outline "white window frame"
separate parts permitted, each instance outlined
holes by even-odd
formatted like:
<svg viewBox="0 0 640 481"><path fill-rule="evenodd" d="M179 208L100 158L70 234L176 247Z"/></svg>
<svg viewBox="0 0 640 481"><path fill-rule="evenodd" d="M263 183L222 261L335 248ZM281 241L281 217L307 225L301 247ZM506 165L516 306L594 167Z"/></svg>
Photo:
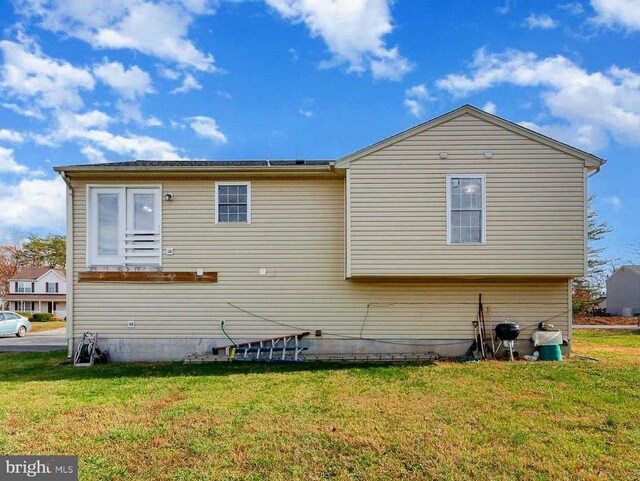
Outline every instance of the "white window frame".
<svg viewBox="0 0 640 481"><path fill-rule="evenodd" d="M156 214L156 224L158 228L158 241L162 246L162 184L132 184L116 185L92 184L86 186L86 227L87 231L86 250L86 267L101 267L126 266L125 245L125 235L130 225L130 217L127 206L130 201L129 192L145 192L152 191L156 196L158 207ZM97 193L113 193L118 194L119 205L118 248L118 253L114 256L97 255ZM159 249L158 264L147 264L151 266L162 266L162 248Z"/></svg>
<svg viewBox="0 0 640 481"><path fill-rule="evenodd" d="M446 238L447 245L457 246L474 245L486 245L486 174L446 174L446 206L447 240ZM451 181L453 178L464 179L481 179L482 208L481 221L481 242L454 243L451 240L451 226Z"/></svg>
<svg viewBox="0 0 640 481"><path fill-rule="evenodd" d="M129 204L133 205L135 194L149 194L149 190L153 190L151 188L131 187L126 187L126 204L129 205ZM161 228L162 222L161 218L162 202L162 192L154 189L152 194L156 195L156 201L159 207L154 213L155 219L155 224ZM134 213L133 209L128 209L126 213L126 230L130 232L136 232L134 229Z"/></svg>
<svg viewBox="0 0 640 481"><path fill-rule="evenodd" d="M13 301L16 303L16 307L15 311L22 312L35 312L35 303L32 301L26 301L23 300L19 301ZM29 309L26 309L26 303L29 303Z"/></svg>
<svg viewBox="0 0 640 481"><path fill-rule="evenodd" d="M18 281L18 284L17 293L34 293L33 286L32 282L30 282ZM23 287L25 285L28 287Z"/></svg>
<svg viewBox="0 0 640 481"><path fill-rule="evenodd" d="M45 293L50 294L55 294L56 292L56 283L54 282L45 282ZM51 291L49 290L49 286L52 286L53 290Z"/></svg>
<svg viewBox="0 0 640 481"><path fill-rule="evenodd" d="M237 225L250 224L252 223L251 206L252 197L251 192L251 182L234 182L215 182L215 224L222 224ZM219 186L226 186L247 186L247 218L246 222L219 222Z"/></svg>

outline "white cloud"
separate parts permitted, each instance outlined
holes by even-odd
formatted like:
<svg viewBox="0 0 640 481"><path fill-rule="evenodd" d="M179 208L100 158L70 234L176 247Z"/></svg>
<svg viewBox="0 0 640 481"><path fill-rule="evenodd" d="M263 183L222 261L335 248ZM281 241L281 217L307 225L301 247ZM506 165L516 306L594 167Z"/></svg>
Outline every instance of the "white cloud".
<svg viewBox="0 0 640 481"><path fill-rule="evenodd" d="M138 102L131 102L120 100L114 105L122 115L121 119L125 122L130 122L132 121L144 127L152 127L163 126L162 122L159 118L152 116L145 118L143 115Z"/></svg>
<svg viewBox="0 0 640 481"><path fill-rule="evenodd" d="M567 12L573 15L578 15L584 13L584 6L579 2L568 2L570 3L562 4L558 5L558 8Z"/></svg>
<svg viewBox="0 0 640 481"><path fill-rule="evenodd" d="M19 43L3 40L0 44L0 49L4 55L4 63L0 72L0 88L12 95L24 99L34 99L40 106L48 108L62 108L77 109L82 106L83 102L79 94L79 90L92 90L96 82L90 72L85 69L76 67L64 60L50 58L44 55L35 43Z"/></svg>
<svg viewBox="0 0 640 481"><path fill-rule="evenodd" d="M0 172L4 172L16 174L23 174L27 173L29 169L24 165L20 164L16 162L13 154L14 152L13 150L8 148L0 147ZM2 198L5 194L3 191L3 195L0 198ZM5 214L3 211L3 215Z"/></svg>
<svg viewBox="0 0 640 481"><path fill-rule="evenodd" d="M173 1L169 0L155 3L150 1L136 0L23 0L20 11L24 16L40 18L42 27L55 32L59 32L88 42L92 47L102 49L130 49L184 66L203 71L212 72L216 70L213 56L199 50L188 38L189 28L196 15L213 13L212 2L205 0Z"/></svg>
<svg viewBox="0 0 640 481"><path fill-rule="evenodd" d="M603 201L607 204L615 211L619 211L622 207L622 203L621 199L617 196L610 196L604 198Z"/></svg>
<svg viewBox="0 0 640 481"><path fill-rule="evenodd" d="M75 138L92 142L99 147L106 149L124 156L132 157L136 159L159 160L181 160L176 148L168 142L147 136L131 135L128 136L116 135L104 130L91 129L76 133Z"/></svg>
<svg viewBox="0 0 640 481"><path fill-rule="evenodd" d="M177 80L180 76L181 75L179 71L174 70L164 66L157 66L158 73L163 77L172 80Z"/></svg>
<svg viewBox="0 0 640 481"><path fill-rule="evenodd" d="M412 69L410 62L400 54L397 47L387 47L384 37L392 32L393 28L390 8L391 0L335 0L331 1L309 0L264 0L283 17L295 23L304 23L310 31L312 37L322 37L332 55L332 59L321 64L325 68L347 63L349 72L363 72L370 70L374 78L399 80Z"/></svg>
<svg viewBox="0 0 640 481"><path fill-rule="evenodd" d="M640 1L636 0L591 0L591 4L597 15L592 19L595 23L612 28L619 27L631 31L640 30Z"/></svg>
<svg viewBox="0 0 640 481"><path fill-rule="evenodd" d="M65 184L61 178L57 177L52 179L24 179L16 184L0 185L3 194L0 198L0 212L4 212L0 219L0 231L9 228L31 229L38 228L50 229L54 232L64 232L65 226L65 196Z"/></svg>
<svg viewBox="0 0 640 481"><path fill-rule="evenodd" d="M131 100L141 97L145 94L154 92L149 74L135 65L127 69L120 62L106 62L93 68L93 72L96 77L104 83L110 86L126 99Z"/></svg>
<svg viewBox="0 0 640 481"><path fill-rule="evenodd" d="M94 110L83 114L78 114L67 112L61 113L58 118L60 126L64 128L68 134L78 130L83 130L89 128L105 128L114 121L110 116L98 110Z"/></svg>
<svg viewBox="0 0 640 481"><path fill-rule="evenodd" d="M541 100L554 118L561 120L545 125L529 124L538 130L553 132L562 140L596 150L606 145L609 136L622 144L640 145L640 74L613 66L606 71L588 72L561 55L539 59L535 53L512 50L499 54L487 53L482 49L476 52L468 75L450 74L439 80L437 86L459 97L505 84L542 89Z"/></svg>
<svg viewBox="0 0 640 481"><path fill-rule="evenodd" d="M39 110L21 107L19 105L12 103L0 103L0 107L1 106L18 114L26 117L33 118L40 120L44 120L45 116Z"/></svg>
<svg viewBox="0 0 640 481"><path fill-rule="evenodd" d="M157 117L153 116L147 118L144 122L145 126L152 127L159 127L163 126L163 122Z"/></svg>
<svg viewBox="0 0 640 481"><path fill-rule="evenodd" d="M556 28L559 24L547 14L540 15L530 14L525 20L525 24L528 28L533 29L542 29L547 30Z"/></svg>
<svg viewBox="0 0 640 481"><path fill-rule="evenodd" d="M107 161L102 151L91 146L86 146L81 149L81 153L92 163L103 163L107 162Z"/></svg>
<svg viewBox="0 0 640 481"><path fill-rule="evenodd" d="M227 138L225 134L220 131L216 121L212 118L204 116L195 116L185 119L191 122L189 124L196 134L201 137L212 141L219 144L227 144Z"/></svg>
<svg viewBox="0 0 640 481"><path fill-rule="evenodd" d="M504 2L502 6L496 8L497 12L502 15L506 15L510 12L512 5L513 4L515 0L504 0Z"/></svg>
<svg viewBox="0 0 640 481"><path fill-rule="evenodd" d="M126 157L140 159L167 160L181 160L177 149L170 143L156 138L131 134L125 135L113 134L106 129L113 120L112 118L100 111L95 110L84 114L76 114L72 112L62 112L58 114L56 128L47 135L43 135L35 139L38 143L54 146L67 141L73 141L83 146L85 156L92 156L99 159L94 151L85 150L87 146L92 147L96 150L107 150Z"/></svg>
<svg viewBox="0 0 640 481"><path fill-rule="evenodd" d="M181 86L174 89L169 92L172 94L185 93L191 90L202 90L202 85L190 74L186 74L184 78Z"/></svg>
<svg viewBox="0 0 640 481"><path fill-rule="evenodd" d="M24 140L24 135L19 132L13 130L5 129L0 129L0 141L4 141L16 143L22 143Z"/></svg>
<svg viewBox="0 0 640 481"><path fill-rule="evenodd" d="M596 125L575 123L568 122L564 123L553 122L548 124L540 125L534 122L523 121L518 123L525 127L543 134L549 137L563 141L568 144L579 146L588 151L598 151L606 147L609 143L609 139L605 130Z"/></svg>
<svg viewBox="0 0 640 481"><path fill-rule="evenodd" d="M300 114L305 117L310 118L314 116L314 112L310 110L306 110L301 108L298 110L299 114Z"/></svg>
<svg viewBox="0 0 640 481"><path fill-rule="evenodd" d="M425 113L425 108L424 106L425 102L436 100L431 95L424 84L419 84L413 86L405 91L404 105L408 110L410 114L417 118L423 117Z"/></svg>
<svg viewBox="0 0 640 481"><path fill-rule="evenodd" d="M482 108L484 111L494 115L497 113L497 107L494 102L489 101L487 102L486 102Z"/></svg>

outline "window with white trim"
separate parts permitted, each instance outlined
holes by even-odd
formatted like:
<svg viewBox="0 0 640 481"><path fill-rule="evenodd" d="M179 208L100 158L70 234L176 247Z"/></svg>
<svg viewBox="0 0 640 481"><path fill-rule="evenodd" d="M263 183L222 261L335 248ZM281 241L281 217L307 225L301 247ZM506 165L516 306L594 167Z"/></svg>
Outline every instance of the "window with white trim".
<svg viewBox="0 0 640 481"><path fill-rule="evenodd" d="M448 226L447 237L448 244L485 244L485 174L452 174L447 176L447 222Z"/></svg>
<svg viewBox="0 0 640 481"><path fill-rule="evenodd" d="M215 223L251 223L251 184L247 182L240 183L236 182L218 182L215 186L216 207L215 218Z"/></svg>
<svg viewBox="0 0 640 481"><path fill-rule="evenodd" d="M95 266L148 265L161 265L161 187L89 187L88 204L87 241L88 265Z"/></svg>
<svg viewBox="0 0 640 481"><path fill-rule="evenodd" d="M33 301L14 301L15 303L15 309L13 310L20 312L33 312L35 309L35 305Z"/></svg>
<svg viewBox="0 0 640 481"><path fill-rule="evenodd" d="M58 283L54 282L47 282L45 283L46 289L46 293L51 293L49 294L57 293L58 291Z"/></svg>
<svg viewBox="0 0 640 481"><path fill-rule="evenodd" d="M33 293L33 286L31 282L18 282L17 285L17 293Z"/></svg>

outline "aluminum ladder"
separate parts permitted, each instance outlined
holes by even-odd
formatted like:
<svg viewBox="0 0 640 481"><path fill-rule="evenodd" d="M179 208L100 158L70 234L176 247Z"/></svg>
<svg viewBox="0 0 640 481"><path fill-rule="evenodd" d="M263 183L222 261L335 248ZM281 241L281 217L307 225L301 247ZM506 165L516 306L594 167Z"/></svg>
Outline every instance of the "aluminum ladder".
<svg viewBox="0 0 640 481"><path fill-rule="evenodd" d="M212 348L212 354L217 355L223 348L230 361L248 361L271 362L304 362L305 360L300 354L309 348L301 345L301 339L309 334L309 332L301 332L303 333L291 334L266 339L236 343L232 345L217 347Z"/></svg>

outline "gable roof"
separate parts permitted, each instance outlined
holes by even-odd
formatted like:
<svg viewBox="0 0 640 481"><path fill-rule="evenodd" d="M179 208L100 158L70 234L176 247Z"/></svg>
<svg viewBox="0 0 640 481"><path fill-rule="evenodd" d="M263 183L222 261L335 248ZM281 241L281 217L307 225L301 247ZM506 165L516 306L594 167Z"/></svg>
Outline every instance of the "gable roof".
<svg viewBox="0 0 640 481"><path fill-rule="evenodd" d="M618 272L622 271L623 269L640 276L640 265L624 265L619 268L619 269L615 271L612 275L614 275Z"/></svg>
<svg viewBox="0 0 640 481"><path fill-rule="evenodd" d="M471 105L467 104L452 111L408 129L339 159L336 163L336 167L346 167L349 163L414 135L430 129L448 121L466 114L486 121L556 149L583 160L586 167L599 168L604 164L606 160L554 139L492 114L490 114Z"/></svg>
<svg viewBox="0 0 640 481"><path fill-rule="evenodd" d="M66 280L66 273L64 269L38 268L26 268L18 271L10 280L29 280L33 281L37 280L46 274L51 270L64 280Z"/></svg>

